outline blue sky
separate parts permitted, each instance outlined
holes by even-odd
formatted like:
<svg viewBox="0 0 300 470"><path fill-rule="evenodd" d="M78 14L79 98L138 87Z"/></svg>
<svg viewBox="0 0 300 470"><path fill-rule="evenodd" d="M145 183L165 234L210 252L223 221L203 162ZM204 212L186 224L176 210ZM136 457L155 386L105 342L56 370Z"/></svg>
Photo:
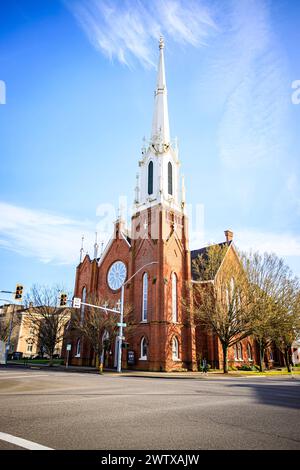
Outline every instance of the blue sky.
<svg viewBox="0 0 300 470"><path fill-rule="evenodd" d="M292 83L300 79L299 45L300 41L300 2L296 0L214 0L207 1L139 0L2 0L0 8L0 80L6 84L6 104L0 104L0 146L1 168L0 215L0 289L13 289L16 282L23 282L27 289L35 282L51 284L58 281L72 290L82 234L85 234L85 248L91 255L95 229L104 240L108 237L121 195L133 202L135 181L143 135L150 137L159 35L165 35L165 54L171 134L177 136L188 202L191 206L191 248L197 248L209 242L224 240L223 230L233 229L236 246L271 251L284 257L295 273L300 274L300 159L300 105L292 103ZM197 207L203 210L200 227L196 223Z"/></svg>

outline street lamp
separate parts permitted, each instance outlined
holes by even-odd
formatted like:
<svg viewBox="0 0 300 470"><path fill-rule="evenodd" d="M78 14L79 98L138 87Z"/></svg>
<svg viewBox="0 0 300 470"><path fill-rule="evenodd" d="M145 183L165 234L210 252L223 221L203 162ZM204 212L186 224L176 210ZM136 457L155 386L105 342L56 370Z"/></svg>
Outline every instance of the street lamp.
<svg viewBox="0 0 300 470"><path fill-rule="evenodd" d="M124 323L123 324L124 316L124 289L126 284L130 281L142 270L146 267L155 264L159 264L157 263L159 262L155 261L146 264L139 269L126 281L122 284L121 289L121 296L120 317L119 335L118 348L118 358L117 371L121 373L122 352L123 331Z"/></svg>

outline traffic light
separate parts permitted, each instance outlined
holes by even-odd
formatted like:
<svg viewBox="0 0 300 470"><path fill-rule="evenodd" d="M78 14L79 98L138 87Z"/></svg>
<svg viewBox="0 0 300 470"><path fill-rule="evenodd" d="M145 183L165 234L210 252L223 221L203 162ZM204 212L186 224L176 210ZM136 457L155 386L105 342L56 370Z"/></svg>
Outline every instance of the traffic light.
<svg viewBox="0 0 300 470"><path fill-rule="evenodd" d="M23 292L23 285L16 284L18 285L16 285L15 296L15 300L21 301L22 300Z"/></svg>
<svg viewBox="0 0 300 470"><path fill-rule="evenodd" d="M66 306L67 304L67 294L63 293L61 293L60 298L60 304L61 308L62 306Z"/></svg>

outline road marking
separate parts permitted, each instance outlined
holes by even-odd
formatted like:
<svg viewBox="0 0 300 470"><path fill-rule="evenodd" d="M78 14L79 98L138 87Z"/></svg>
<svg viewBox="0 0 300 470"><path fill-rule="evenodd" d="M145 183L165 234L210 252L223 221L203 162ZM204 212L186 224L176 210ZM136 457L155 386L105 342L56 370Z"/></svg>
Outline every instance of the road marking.
<svg viewBox="0 0 300 470"><path fill-rule="evenodd" d="M30 375L24 375L16 376L8 375L4 377L0 377L0 381L2 379L15 379L28 378L48 376L50 374L34 374Z"/></svg>
<svg viewBox="0 0 300 470"><path fill-rule="evenodd" d="M8 442L23 448L30 450L54 450L54 449L38 444L34 442L23 439L9 434L0 432L0 440Z"/></svg>

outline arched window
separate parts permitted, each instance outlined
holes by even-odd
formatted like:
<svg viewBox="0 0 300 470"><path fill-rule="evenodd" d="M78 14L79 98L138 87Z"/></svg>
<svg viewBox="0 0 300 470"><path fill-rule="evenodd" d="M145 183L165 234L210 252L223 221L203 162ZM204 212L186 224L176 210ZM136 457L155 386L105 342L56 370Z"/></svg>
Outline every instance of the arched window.
<svg viewBox="0 0 300 470"><path fill-rule="evenodd" d="M144 272L142 286L143 291L142 292L142 321L147 321L147 316L148 298L148 274Z"/></svg>
<svg viewBox="0 0 300 470"><path fill-rule="evenodd" d="M248 360L251 361L253 360L252 353L252 348L249 342L247 345L247 348Z"/></svg>
<svg viewBox="0 0 300 470"><path fill-rule="evenodd" d="M177 277L175 273L173 271L172 276L172 320L173 322L177 322L178 321L177 306Z"/></svg>
<svg viewBox="0 0 300 470"><path fill-rule="evenodd" d="M81 323L83 322L84 318L85 309L85 305L82 304L81 307L81 316L80 314ZM82 292L81 301L85 303L86 301L86 288L85 286L82 290Z"/></svg>
<svg viewBox="0 0 300 470"><path fill-rule="evenodd" d="M149 195L153 194L153 163L151 160L148 166L148 193Z"/></svg>
<svg viewBox="0 0 300 470"><path fill-rule="evenodd" d="M178 360L179 358L179 346L178 339L174 336L172 340L172 359L174 360Z"/></svg>
<svg viewBox="0 0 300 470"><path fill-rule="evenodd" d="M173 195L173 174L172 165L170 161L168 164L168 193L169 195Z"/></svg>
<svg viewBox="0 0 300 470"><path fill-rule="evenodd" d="M241 360L243 359L242 350L242 344L240 342L235 344L235 359L237 360Z"/></svg>
<svg viewBox="0 0 300 470"><path fill-rule="evenodd" d="M80 357L81 347L81 342L80 337L77 341L76 346L76 353L75 357Z"/></svg>
<svg viewBox="0 0 300 470"><path fill-rule="evenodd" d="M146 338L144 337L142 337L140 345L140 359L143 360L147 360L148 352L148 342Z"/></svg>

